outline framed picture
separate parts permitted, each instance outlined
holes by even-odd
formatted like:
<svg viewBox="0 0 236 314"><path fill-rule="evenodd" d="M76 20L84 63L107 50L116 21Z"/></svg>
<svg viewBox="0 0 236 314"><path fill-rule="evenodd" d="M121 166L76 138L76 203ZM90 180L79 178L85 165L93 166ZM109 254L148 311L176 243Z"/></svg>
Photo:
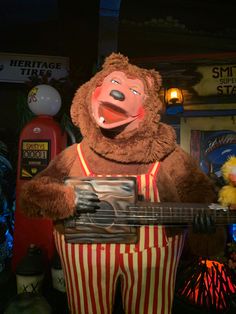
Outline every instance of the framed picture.
<svg viewBox="0 0 236 314"><path fill-rule="evenodd" d="M221 179L221 175L220 168L231 155L236 156L236 121L235 117L230 117L212 117L190 118L184 118L181 120L180 133L180 145L197 160L201 168L206 174L215 176L217 178Z"/></svg>

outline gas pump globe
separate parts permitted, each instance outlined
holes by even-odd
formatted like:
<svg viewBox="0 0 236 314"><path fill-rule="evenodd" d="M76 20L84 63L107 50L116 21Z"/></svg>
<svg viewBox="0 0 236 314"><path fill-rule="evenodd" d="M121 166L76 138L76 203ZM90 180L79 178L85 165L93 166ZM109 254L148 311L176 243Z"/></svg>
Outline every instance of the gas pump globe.
<svg viewBox="0 0 236 314"><path fill-rule="evenodd" d="M30 109L34 114L38 115L42 115L55 116L59 111L61 107L61 97L58 91L53 87L49 85L43 84L35 86L31 89L28 95L28 105Z"/></svg>

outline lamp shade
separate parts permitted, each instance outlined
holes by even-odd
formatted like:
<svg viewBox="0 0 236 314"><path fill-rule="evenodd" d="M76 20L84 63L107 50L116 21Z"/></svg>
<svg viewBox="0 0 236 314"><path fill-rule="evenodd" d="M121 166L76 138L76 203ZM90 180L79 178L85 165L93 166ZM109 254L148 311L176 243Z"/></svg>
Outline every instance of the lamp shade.
<svg viewBox="0 0 236 314"><path fill-rule="evenodd" d="M165 94L165 103L168 105L166 106L175 105L182 105L183 103L183 94L181 89L175 87L171 87L171 88L166 89Z"/></svg>

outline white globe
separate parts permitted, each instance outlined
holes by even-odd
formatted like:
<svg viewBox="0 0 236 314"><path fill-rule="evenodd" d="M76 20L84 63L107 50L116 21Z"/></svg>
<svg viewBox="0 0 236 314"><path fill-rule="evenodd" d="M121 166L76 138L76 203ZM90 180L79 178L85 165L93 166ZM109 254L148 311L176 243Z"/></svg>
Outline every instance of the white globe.
<svg viewBox="0 0 236 314"><path fill-rule="evenodd" d="M31 89L28 95L28 105L30 109L34 114L39 115L48 115L53 116L57 114L61 107L61 97L58 91L53 87L49 85L43 84L35 86Z"/></svg>

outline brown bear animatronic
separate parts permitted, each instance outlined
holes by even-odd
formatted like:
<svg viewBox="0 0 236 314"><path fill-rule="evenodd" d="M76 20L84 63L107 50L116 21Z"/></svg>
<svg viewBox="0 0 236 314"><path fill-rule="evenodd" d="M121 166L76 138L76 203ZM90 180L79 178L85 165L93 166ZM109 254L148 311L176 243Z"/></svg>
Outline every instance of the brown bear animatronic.
<svg viewBox="0 0 236 314"><path fill-rule="evenodd" d="M46 169L24 185L21 196L21 207L27 215L48 217L55 220L55 239L57 248L62 260L66 278L68 298L71 313L112 313L112 309L117 279L121 278L123 306L126 313L171 313L176 270L184 242L184 232L168 233L164 226L139 226L139 240L136 244L118 243L73 244L65 242L63 219L85 210L96 209L99 204L95 194L85 195L80 190L64 184L64 177L129 176L137 177L139 195L150 201L173 202L211 202L216 200L214 188L206 175L201 172L193 159L176 144L174 129L160 121L160 115L163 110L163 105L158 97L161 81L159 73L154 70L143 69L129 63L128 59L120 54L112 53L105 61L102 70L78 89L72 103L71 112L73 123L80 128L83 138L81 143L70 146L57 156Z"/></svg>

